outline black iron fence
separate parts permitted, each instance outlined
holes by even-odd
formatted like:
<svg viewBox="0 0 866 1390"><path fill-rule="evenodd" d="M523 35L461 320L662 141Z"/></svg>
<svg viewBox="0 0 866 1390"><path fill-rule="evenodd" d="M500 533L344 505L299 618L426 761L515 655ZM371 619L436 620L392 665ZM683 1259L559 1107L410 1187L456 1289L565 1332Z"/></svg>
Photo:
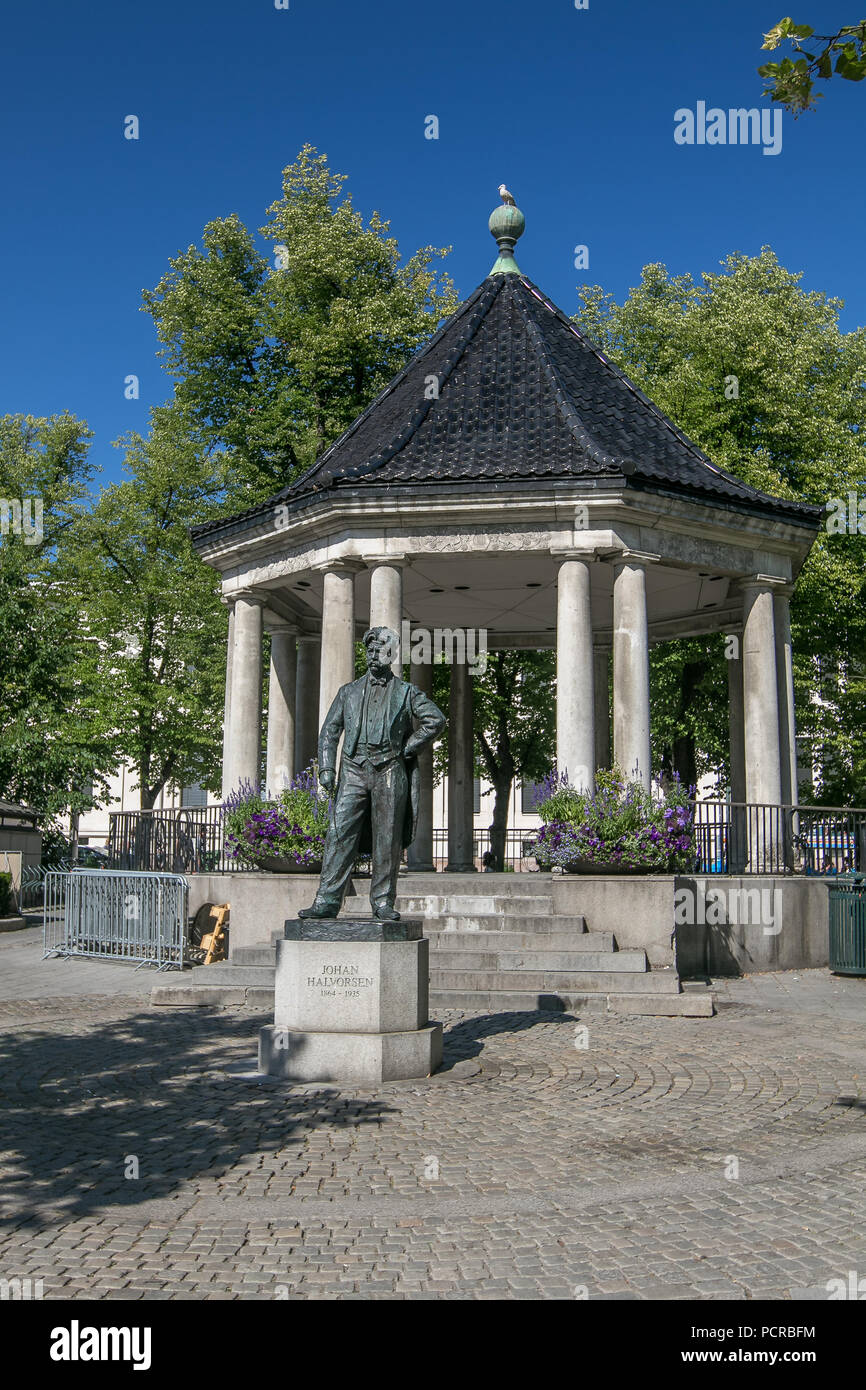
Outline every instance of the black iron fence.
<svg viewBox="0 0 866 1390"><path fill-rule="evenodd" d="M535 832L531 830L519 830L511 829L506 832L505 863L506 871L523 872L538 871L535 859ZM485 868L484 855L491 850L491 836L489 830L475 830L473 834L473 856L476 869L481 871ZM433 849L434 863L437 870L444 870L448 862L448 829L433 829L434 842Z"/></svg>
<svg viewBox="0 0 866 1390"><path fill-rule="evenodd" d="M866 809L734 803L715 801L693 802L698 871L706 873L739 874L759 873L819 875L866 871Z"/></svg>
<svg viewBox="0 0 866 1390"><path fill-rule="evenodd" d="M837 874L866 871L866 809L739 804L708 800L694 802L695 871L707 874ZM180 873L223 873L250 868L225 856L220 807L211 806L178 810L111 813L108 848L109 866L115 870ZM515 872L532 872L538 869L534 858L535 831L511 829L506 834L505 868ZM433 851L435 868L445 870L448 860L448 831L435 829ZM484 855L492 848L489 830L476 830L473 835L475 868L484 870Z"/></svg>
<svg viewBox="0 0 866 1390"><path fill-rule="evenodd" d="M221 810L219 805L176 810L110 813L108 848L109 867L124 871L186 873L230 872L248 867L225 856Z"/></svg>

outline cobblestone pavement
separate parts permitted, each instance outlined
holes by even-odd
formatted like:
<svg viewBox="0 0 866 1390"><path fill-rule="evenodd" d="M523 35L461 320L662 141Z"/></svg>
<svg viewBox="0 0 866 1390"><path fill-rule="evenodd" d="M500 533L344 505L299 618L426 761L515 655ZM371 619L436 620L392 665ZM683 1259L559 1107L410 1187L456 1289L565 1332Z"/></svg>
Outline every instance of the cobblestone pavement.
<svg viewBox="0 0 866 1390"><path fill-rule="evenodd" d="M55 992L83 964L36 960L27 975L23 942L0 945L0 976L8 981L12 961L30 996L0 1002L3 1179L0 1203L0 1277L43 1279L46 1298L481 1298L698 1299L827 1297L826 1281L866 1271L866 982L810 971L719 983L719 1014L708 1020L518 1014L448 1016L445 1069L436 1078L367 1090L293 1086L254 1076L257 1028L268 1019L250 1012L155 1009L141 992L154 978L139 971L138 994ZM130 981L129 967L93 965L87 978L90 989L119 971Z"/></svg>

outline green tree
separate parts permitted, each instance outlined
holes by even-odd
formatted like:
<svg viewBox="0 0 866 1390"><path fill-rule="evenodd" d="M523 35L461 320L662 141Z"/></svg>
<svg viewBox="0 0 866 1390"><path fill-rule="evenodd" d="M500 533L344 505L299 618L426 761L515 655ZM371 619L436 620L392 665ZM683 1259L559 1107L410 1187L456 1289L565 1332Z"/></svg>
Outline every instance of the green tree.
<svg viewBox="0 0 866 1390"><path fill-rule="evenodd" d="M175 401L209 450L229 452L227 508L250 505L284 486L300 468L309 466L354 420L457 303L449 277L438 274L434 261L447 253L425 246L402 264L396 240L388 235L389 224L375 212L367 225L343 190L346 176L330 172L326 157L307 144L283 174L282 196L271 205L262 234L272 244L270 261L258 250L253 236L235 214L210 223L203 232L203 250L193 246L170 261L170 269L154 290L144 292L144 309L154 317L165 365L175 381Z"/></svg>
<svg viewBox="0 0 866 1390"><path fill-rule="evenodd" d="M764 37L763 49L773 51L786 40L791 43L795 57L765 64L758 69L759 75L770 81L763 94L780 103L796 117L803 112L812 109L823 94L814 92L815 79L828 80L835 74L845 79L858 82L866 76L866 20L841 28L831 35L817 35L808 24L797 24L787 16L777 23ZM803 46L807 40L810 48L821 49L813 53Z"/></svg>
<svg viewBox="0 0 866 1390"><path fill-rule="evenodd" d="M0 772L0 797L32 806L49 820L67 811L73 815L88 810L107 789L105 773L113 767L115 753L80 671L88 649L88 635L76 594L70 556L82 525L94 470L88 458L90 432L85 423L68 413L47 418L11 414L0 418Z"/></svg>
<svg viewBox="0 0 866 1390"><path fill-rule="evenodd" d="M555 756L555 654L550 651L524 651L498 650L489 655L485 672L473 677L473 732L476 751L474 773L491 785L493 800L490 834L495 870L502 871L505 861L509 802L514 781L540 781L552 767ZM447 712L450 686L450 666L434 666L434 700ZM433 763L440 778L447 772L448 733L447 726L442 740L436 746Z"/></svg>
<svg viewBox="0 0 866 1390"><path fill-rule="evenodd" d="M646 393L722 468L769 494L827 505L832 499L863 488L866 477L866 329L844 334L838 324L841 301L801 288L801 276L781 267L769 247L753 258L734 253L717 273L705 273L698 284L689 276L670 276L662 264L649 265L621 307L596 286L584 291L578 321ZM857 717L866 652L866 539L860 534L830 535L822 531L801 573L792 604L799 728L814 749L822 771L814 791L824 800L866 800L863 772L866 731ZM726 670L721 640L669 644L652 650L655 751L661 765L676 769L685 780L727 764L727 752L717 730L726 728Z"/></svg>
<svg viewBox="0 0 866 1390"><path fill-rule="evenodd" d="M80 530L75 559L90 643L82 678L94 696L123 756L131 760L137 773L142 808L151 808L166 784L181 785L197 781L212 788L217 787L221 754L227 613L219 598L219 579L214 570L202 564L191 545L188 526L215 514L224 494L224 479L191 438L186 421L177 410L161 408L153 412L153 428L147 439L133 433L124 440L126 480L105 489Z"/></svg>

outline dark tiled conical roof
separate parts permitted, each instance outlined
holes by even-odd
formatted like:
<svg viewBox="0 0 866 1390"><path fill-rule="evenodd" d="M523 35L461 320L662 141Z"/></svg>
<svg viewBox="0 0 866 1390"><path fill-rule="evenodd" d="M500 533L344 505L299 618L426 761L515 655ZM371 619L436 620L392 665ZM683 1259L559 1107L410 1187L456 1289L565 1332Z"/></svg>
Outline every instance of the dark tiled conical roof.
<svg viewBox="0 0 866 1390"><path fill-rule="evenodd" d="M720 470L536 287L520 273L490 275L339 440L307 472L268 502L243 515L250 518L281 504L290 506L339 489L410 485L584 480L643 489L671 491L764 512L811 518L816 508L770 498ZM196 536L219 528L227 522L213 522L194 529Z"/></svg>

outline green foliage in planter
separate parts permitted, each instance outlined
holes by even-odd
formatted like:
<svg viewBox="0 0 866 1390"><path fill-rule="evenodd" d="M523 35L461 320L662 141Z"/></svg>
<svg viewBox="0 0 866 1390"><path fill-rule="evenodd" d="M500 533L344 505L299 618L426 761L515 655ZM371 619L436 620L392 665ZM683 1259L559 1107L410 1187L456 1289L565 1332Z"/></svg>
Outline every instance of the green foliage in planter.
<svg viewBox="0 0 866 1390"><path fill-rule="evenodd" d="M223 804L224 841L226 857L256 865L261 858L279 858L291 860L300 866L311 867L321 860L330 817L330 801L319 789L315 770L311 767L294 778L290 786L273 799L267 799L247 781Z"/></svg>
<svg viewBox="0 0 866 1390"><path fill-rule="evenodd" d="M536 809L544 822L537 836L535 858L541 867L568 867L578 861L663 872L685 871L694 867L695 849L693 823L689 791L676 781L660 800L655 800L640 784L627 782L619 768L598 771L595 790L592 794L570 787L565 776L551 773L541 787Z"/></svg>

